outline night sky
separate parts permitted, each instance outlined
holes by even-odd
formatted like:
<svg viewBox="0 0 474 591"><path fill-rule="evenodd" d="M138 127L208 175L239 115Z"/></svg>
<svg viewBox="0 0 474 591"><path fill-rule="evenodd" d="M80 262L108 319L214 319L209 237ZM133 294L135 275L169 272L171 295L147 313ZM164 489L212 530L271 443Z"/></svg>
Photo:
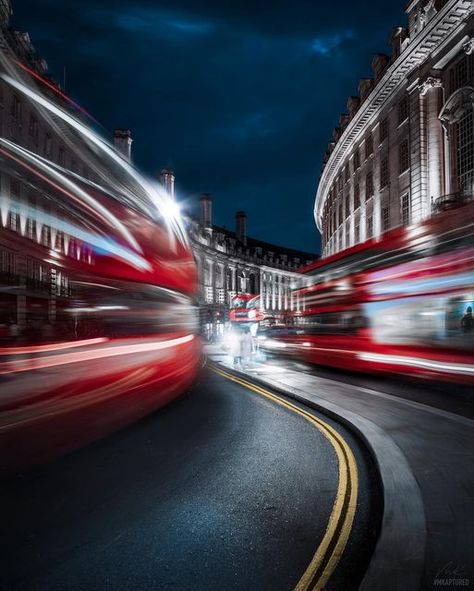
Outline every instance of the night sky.
<svg viewBox="0 0 474 591"><path fill-rule="evenodd" d="M243 208L248 214L248 234L263 240L313 252L319 250L319 239L312 213L322 158L333 129L349 95L357 93L358 79L371 75L370 63L374 52L389 52L387 42L392 26L405 25L404 0L333 1L301 0L282 2L275 0L13 0L15 28L28 31L37 50L47 61L54 76L61 80L66 65L66 91L111 131L117 127L131 128L134 140L133 155L136 165L155 176L163 166L175 169L178 198L189 208L194 208L202 191L214 196L214 222L234 229L234 212Z"/></svg>

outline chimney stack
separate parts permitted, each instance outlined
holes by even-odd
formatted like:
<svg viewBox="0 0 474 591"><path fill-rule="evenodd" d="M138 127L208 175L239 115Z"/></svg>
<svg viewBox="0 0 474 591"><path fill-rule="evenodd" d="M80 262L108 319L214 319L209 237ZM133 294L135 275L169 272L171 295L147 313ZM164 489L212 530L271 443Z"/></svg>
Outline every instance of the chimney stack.
<svg viewBox="0 0 474 591"><path fill-rule="evenodd" d="M246 229L246 221L247 217L245 211L237 211L236 214L236 236L239 241L241 241L245 246L247 242Z"/></svg>
<svg viewBox="0 0 474 591"><path fill-rule="evenodd" d="M115 129L114 134L114 144L117 151L121 153L125 159L131 162L131 146L133 141L131 137L131 131L128 129Z"/></svg>
<svg viewBox="0 0 474 591"><path fill-rule="evenodd" d="M212 197L210 193L206 193L201 195L200 202L200 222L203 227L208 228L212 228Z"/></svg>
<svg viewBox="0 0 474 591"><path fill-rule="evenodd" d="M175 178L173 170L169 169L161 169L159 177L160 182L165 189L168 194L174 199L174 190Z"/></svg>

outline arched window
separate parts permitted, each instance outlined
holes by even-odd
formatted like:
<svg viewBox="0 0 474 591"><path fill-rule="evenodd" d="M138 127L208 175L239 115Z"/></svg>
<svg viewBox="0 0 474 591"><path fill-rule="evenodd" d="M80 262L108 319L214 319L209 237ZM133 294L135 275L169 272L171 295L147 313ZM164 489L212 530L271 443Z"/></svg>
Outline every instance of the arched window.
<svg viewBox="0 0 474 591"><path fill-rule="evenodd" d="M452 190L471 195L474 189L474 87L466 86L455 91L447 100L439 116L446 131L449 144L450 174L455 175L447 184Z"/></svg>

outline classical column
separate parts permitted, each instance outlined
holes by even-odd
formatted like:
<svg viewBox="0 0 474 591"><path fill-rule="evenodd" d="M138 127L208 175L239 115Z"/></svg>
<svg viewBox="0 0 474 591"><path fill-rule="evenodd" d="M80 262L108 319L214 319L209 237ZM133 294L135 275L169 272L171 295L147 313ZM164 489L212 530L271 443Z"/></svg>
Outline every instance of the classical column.
<svg viewBox="0 0 474 591"><path fill-rule="evenodd" d="M445 141L442 124L439 118L439 114L442 106L442 83L441 79L433 77L429 77L420 85L420 94L425 103L426 164L425 169L427 177L427 193L422 205L423 218L430 214L433 202L445 193L444 154L444 145Z"/></svg>
<svg viewBox="0 0 474 591"><path fill-rule="evenodd" d="M211 301L207 303L214 303L215 301L215 282L214 265L214 261L210 259L207 259L206 262L207 265L209 270L208 279L208 283L209 291L212 295L211 296Z"/></svg>
<svg viewBox="0 0 474 591"><path fill-rule="evenodd" d="M276 310L277 301L276 300L277 291L276 290L276 275L272 272L271 279L271 304L272 310Z"/></svg>

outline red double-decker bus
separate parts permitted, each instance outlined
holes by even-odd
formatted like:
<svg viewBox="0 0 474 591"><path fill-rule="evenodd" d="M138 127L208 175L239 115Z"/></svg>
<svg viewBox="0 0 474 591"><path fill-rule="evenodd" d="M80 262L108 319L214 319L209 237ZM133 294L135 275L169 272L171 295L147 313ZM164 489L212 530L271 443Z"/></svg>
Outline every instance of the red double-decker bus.
<svg viewBox="0 0 474 591"><path fill-rule="evenodd" d="M11 191L0 196L0 472L6 472L62 454L117 429L176 398L193 381L201 361L196 307L197 275L192 253L174 202L159 186L144 177L79 119L20 78L4 77L4 81L29 98L32 114L39 103L45 125L55 126L59 151L68 148L72 166L66 166L4 138L0 138L0 169Z"/></svg>
<svg viewBox="0 0 474 591"><path fill-rule="evenodd" d="M389 232L378 240L371 240L304 268L299 295L303 310L289 314L287 320L295 329L276 342L263 343L263 346L313 363L366 372L404 373L465 383L474 381L474 321L472 313L474 301L474 203L455 210L438 214L423 222Z"/></svg>
<svg viewBox="0 0 474 591"><path fill-rule="evenodd" d="M232 296L229 314L229 319L232 324L246 324L259 322L264 319L265 315L261 307L261 299L260 295L242 294Z"/></svg>

